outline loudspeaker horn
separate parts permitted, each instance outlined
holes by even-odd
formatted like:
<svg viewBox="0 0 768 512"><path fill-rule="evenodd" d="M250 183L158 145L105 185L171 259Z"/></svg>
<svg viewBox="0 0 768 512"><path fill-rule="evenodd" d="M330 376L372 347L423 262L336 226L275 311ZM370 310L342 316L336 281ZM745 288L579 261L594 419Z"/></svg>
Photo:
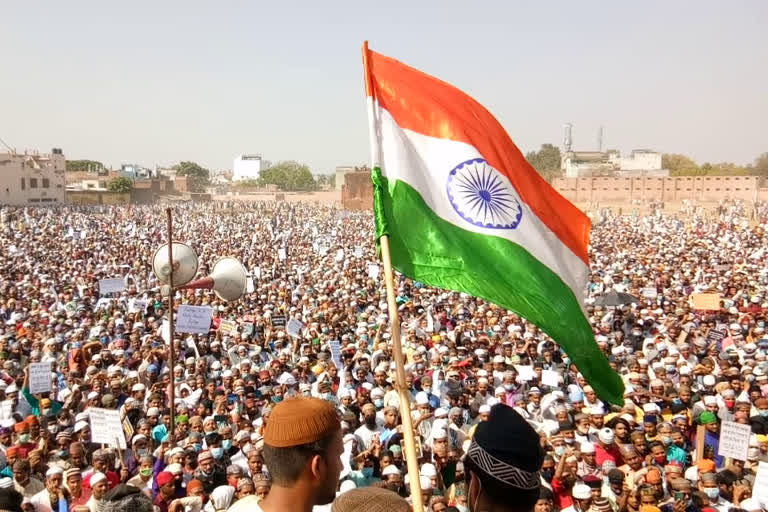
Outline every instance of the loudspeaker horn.
<svg viewBox="0 0 768 512"><path fill-rule="evenodd" d="M236 258L226 257L218 260L215 264L212 272L209 276L178 287L180 289L212 289L218 297L222 300L230 302L239 299L245 293L247 285L247 272L243 265Z"/></svg>
<svg viewBox="0 0 768 512"><path fill-rule="evenodd" d="M171 266L169 263L168 244L165 244L156 250L153 257L152 264L153 271L156 277L163 283L170 284L174 287L186 284L192 280L197 272L199 264L197 255L191 247L183 243L173 242L172 246L173 254L173 283L170 283L170 278Z"/></svg>

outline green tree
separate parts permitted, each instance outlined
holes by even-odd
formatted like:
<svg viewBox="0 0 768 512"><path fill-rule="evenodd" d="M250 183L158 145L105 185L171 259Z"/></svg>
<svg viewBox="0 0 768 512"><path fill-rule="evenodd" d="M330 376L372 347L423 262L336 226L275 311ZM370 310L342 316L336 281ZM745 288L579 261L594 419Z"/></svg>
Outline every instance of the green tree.
<svg viewBox="0 0 768 512"><path fill-rule="evenodd" d="M101 172L105 170L103 163L98 161L88 160L66 160L66 172Z"/></svg>
<svg viewBox="0 0 768 512"><path fill-rule="evenodd" d="M662 169L669 169L671 176L699 175L702 174L699 167L693 159L681 154L662 154Z"/></svg>
<svg viewBox="0 0 768 512"><path fill-rule="evenodd" d="M112 192L126 193L131 191L133 187L133 183L130 179L123 177L114 178L107 183L107 189Z"/></svg>
<svg viewBox="0 0 768 512"><path fill-rule="evenodd" d="M270 184L275 185L281 190L312 190L316 188L316 184L314 179L308 166L294 161L282 161L275 164L261 172L259 179L260 184L265 185Z"/></svg>
<svg viewBox="0 0 768 512"><path fill-rule="evenodd" d="M766 177L768 177L768 152L763 153L755 159L754 165L749 168L751 174Z"/></svg>
<svg viewBox="0 0 768 512"><path fill-rule="evenodd" d="M188 186L189 190L193 192L204 192L210 181L210 171L194 162L183 161L173 167L173 168L178 176L187 176L189 181Z"/></svg>
<svg viewBox="0 0 768 512"><path fill-rule="evenodd" d="M542 144L538 151L531 151L526 154L526 159L539 173L543 177L548 181L561 176L561 153L559 148L551 144Z"/></svg>

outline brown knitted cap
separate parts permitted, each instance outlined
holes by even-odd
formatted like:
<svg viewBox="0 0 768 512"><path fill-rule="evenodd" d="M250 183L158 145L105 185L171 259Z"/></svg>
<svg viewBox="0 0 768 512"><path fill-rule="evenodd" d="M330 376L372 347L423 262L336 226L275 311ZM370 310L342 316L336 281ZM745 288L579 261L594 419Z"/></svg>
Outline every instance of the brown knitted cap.
<svg viewBox="0 0 768 512"><path fill-rule="evenodd" d="M350 490L343 493L335 499L331 508L331 512L412 512L411 507L406 500L390 490L374 487L364 487Z"/></svg>
<svg viewBox="0 0 768 512"><path fill-rule="evenodd" d="M268 418L264 432L264 444L279 448L295 446L311 443L329 436L341 428L337 412L330 402L316 398L298 397L285 400L276 405Z"/></svg>

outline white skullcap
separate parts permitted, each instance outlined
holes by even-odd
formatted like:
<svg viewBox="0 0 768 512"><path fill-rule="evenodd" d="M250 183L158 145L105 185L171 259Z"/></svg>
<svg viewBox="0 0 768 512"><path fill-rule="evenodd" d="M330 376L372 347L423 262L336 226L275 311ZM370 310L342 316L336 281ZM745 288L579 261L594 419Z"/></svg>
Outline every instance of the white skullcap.
<svg viewBox="0 0 768 512"><path fill-rule="evenodd" d="M400 475L401 473L399 469L393 464L391 464L387 466L382 470L382 476L386 476L396 474L396 475Z"/></svg>
<svg viewBox="0 0 768 512"><path fill-rule="evenodd" d="M586 453L590 454L595 453L595 447L593 443L591 442L583 442L585 443L581 443L580 448L581 453Z"/></svg>
<svg viewBox="0 0 768 512"><path fill-rule="evenodd" d="M422 490L431 490L433 487L431 478L425 476L421 476L420 479L420 486Z"/></svg>
<svg viewBox="0 0 768 512"><path fill-rule="evenodd" d="M425 476L431 478L437 476L437 472L436 467L430 463L426 463L421 466L420 473L421 476Z"/></svg>
<svg viewBox="0 0 768 512"><path fill-rule="evenodd" d="M606 427L599 430L598 434L598 438L602 443L606 444L610 444L614 442L615 435L612 429ZM585 499L587 498L582 498Z"/></svg>
<svg viewBox="0 0 768 512"><path fill-rule="evenodd" d="M103 473L99 472L94 472L91 476L90 480L89 482L91 487L104 480L106 480L106 476Z"/></svg>
<svg viewBox="0 0 768 512"><path fill-rule="evenodd" d="M49 469L48 469L46 473L46 477L49 477L57 475L62 475L64 471L61 467L58 466L54 466Z"/></svg>
<svg viewBox="0 0 768 512"><path fill-rule="evenodd" d="M427 405L429 402L427 394L424 392L418 392L415 397L415 401L417 405Z"/></svg>
<svg viewBox="0 0 768 512"><path fill-rule="evenodd" d="M583 500L589 499L591 496L591 492L590 487L584 484L580 483L573 486L572 493L573 498Z"/></svg>
<svg viewBox="0 0 768 512"><path fill-rule="evenodd" d="M481 405L478 410L479 414L486 414L490 413L491 406L485 404L483 405Z"/></svg>

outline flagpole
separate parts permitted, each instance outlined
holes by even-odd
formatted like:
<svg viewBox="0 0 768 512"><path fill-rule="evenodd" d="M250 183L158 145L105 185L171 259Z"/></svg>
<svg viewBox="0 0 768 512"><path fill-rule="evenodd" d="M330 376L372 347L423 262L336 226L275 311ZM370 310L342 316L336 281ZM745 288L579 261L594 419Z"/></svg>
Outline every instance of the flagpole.
<svg viewBox="0 0 768 512"><path fill-rule="evenodd" d="M400 335L400 324L394 286L394 275L391 260L388 234L380 236L379 241L384 270L393 354L396 365L396 380L395 387L398 393L404 440L404 448L410 484L411 498L414 510L421 512L424 508L420 483L420 473L414 433L411 415L409 391L406 384L403 353ZM379 164L378 159L380 155L375 127L375 111L373 107L373 89L368 60L368 42L364 41L362 49L366 91L366 98L369 118L370 142L372 155L371 164L372 169Z"/></svg>

